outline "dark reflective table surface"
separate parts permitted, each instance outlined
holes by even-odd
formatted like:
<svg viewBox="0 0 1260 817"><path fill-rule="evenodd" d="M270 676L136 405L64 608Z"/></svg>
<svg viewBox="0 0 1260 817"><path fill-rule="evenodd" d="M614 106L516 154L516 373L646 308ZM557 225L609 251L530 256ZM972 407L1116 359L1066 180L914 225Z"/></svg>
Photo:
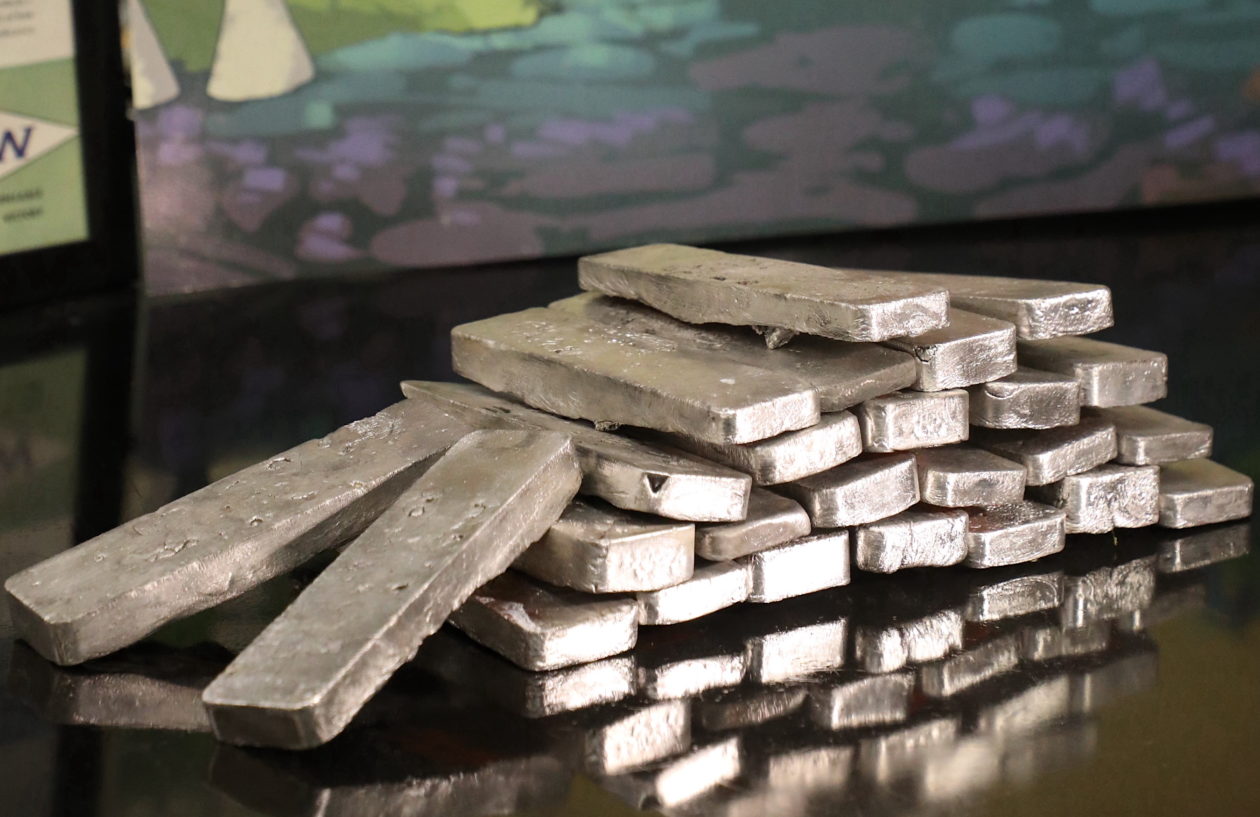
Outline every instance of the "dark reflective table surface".
<svg viewBox="0 0 1260 817"><path fill-rule="evenodd" d="M1260 561L1255 522L1177 532L1154 529L1070 538L1066 552L1027 566L987 571L952 569L857 577L851 586L769 606L741 606L689 624L645 629L635 651L569 671L524 673L451 630L438 633L336 741L306 754L247 750L215 744L199 704L199 691L320 569L312 564L223 606L169 626L141 645L78 668L56 668L14 640L0 612L0 815L348 815L631 814L642 808L675 815L1260 814ZM456 323L562 298L576 290L572 259L235 291L142 305L108 298L0 317L0 577L260 459L397 400L399 379L449 379L447 332ZM755 243L740 250L826 264L1020 275L1103 282L1114 288L1117 324L1104 338L1167 352L1171 392L1159 407L1215 426L1215 460L1260 476L1260 230L1245 206L1238 206Z"/></svg>

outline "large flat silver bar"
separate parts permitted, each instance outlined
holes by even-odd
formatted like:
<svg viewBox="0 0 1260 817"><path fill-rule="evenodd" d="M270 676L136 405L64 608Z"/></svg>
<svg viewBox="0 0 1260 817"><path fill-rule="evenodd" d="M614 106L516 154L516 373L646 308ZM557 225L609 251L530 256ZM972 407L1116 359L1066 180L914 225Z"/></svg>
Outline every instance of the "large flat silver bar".
<svg viewBox="0 0 1260 817"><path fill-rule="evenodd" d="M225 478L10 577L5 584L16 633L50 661L73 665L134 643L167 622L216 605L295 567L314 555L361 533L410 483L426 466L472 428L437 408L404 401L323 437L303 444Z"/></svg>
<svg viewBox="0 0 1260 817"><path fill-rule="evenodd" d="M1117 528L1132 528L1153 525L1160 521L1160 469L1156 466L1129 466L1105 464L1088 471L1068 476L1059 482L1029 489L1030 498L1063 509L1066 515L1065 524L1067 533L1105 533Z"/></svg>
<svg viewBox="0 0 1260 817"><path fill-rule="evenodd" d="M788 543L746 557L751 576L748 601L758 603L774 602L848 584L850 579L850 560L847 530L820 533L802 537Z"/></svg>
<svg viewBox="0 0 1260 817"><path fill-rule="evenodd" d="M745 601L749 593L751 581L750 566L742 561L702 562L697 564L691 578L674 586L650 592L641 592L636 595L639 606L639 624L644 625L662 625L689 621Z"/></svg>
<svg viewBox="0 0 1260 817"><path fill-rule="evenodd" d="M460 440L300 594L296 600L206 689L203 696L216 735L226 742L300 749L322 744L340 732L385 682L478 586L501 572L557 519L577 490L581 474L569 439L553 432L475 431Z"/></svg>
<svg viewBox="0 0 1260 817"><path fill-rule="evenodd" d="M1002 429L1042 429L1077 424L1080 419L1081 386L1074 377L1019 366L1014 373L999 379L968 388L970 421L973 426Z"/></svg>
<svg viewBox="0 0 1260 817"><path fill-rule="evenodd" d="M714 561L729 560L774 547L810 533L810 518L801 505L791 499L760 488L754 488L750 495L746 519L738 522L700 525L696 528L695 555Z"/></svg>
<svg viewBox="0 0 1260 817"><path fill-rule="evenodd" d="M950 309L948 326L916 336L892 339L884 342L888 346L911 354L915 360L917 373L914 388L923 391L935 391L966 387L1011 375L1016 369L1016 335L1014 325L1005 321L955 309Z"/></svg>
<svg viewBox="0 0 1260 817"><path fill-rule="evenodd" d="M695 524L655 518L578 500L570 505L556 523L513 564L516 569L543 581L592 593L610 593L654 590L675 585L690 578L693 572Z"/></svg>
<svg viewBox="0 0 1260 817"><path fill-rule="evenodd" d="M1020 658L1018 637L1015 633L991 638L975 646L941 660L922 666L919 671L920 687L925 695L935 698L951 697L980 683L1012 670L1018 665Z"/></svg>
<svg viewBox="0 0 1260 817"><path fill-rule="evenodd" d="M1163 353L1144 350L1089 338L1065 337L1051 340L1019 342L1017 352L1022 365L1075 377L1081 385L1081 402L1083 406L1098 407L1130 406L1159 400L1167 395L1167 357Z"/></svg>
<svg viewBox="0 0 1260 817"><path fill-rule="evenodd" d="M1245 555L1250 551L1251 527L1250 522L1240 522L1185 534L1168 536L1160 542L1157 557L1157 569L1162 573L1179 573L1198 569L1213 564Z"/></svg>
<svg viewBox="0 0 1260 817"><path fill-rule="evenodd" d="M965 563L970 567L985 568L1017 564L1031 561L1062 551L1066 543L1066 513L1062 509L1027 501L1022 501L1011 505L970 512L966 537L968 553Z"/></svg>
<svg viewBox="0 0 1260 817"><path fill-rule="evenodd" d="M545 585L512 571L494 579L477 590L450 618L451 623L476 641L525 669L537 671L559 669L615 655L633 647L637 639L638 610L634 599L616 596L598 597Z"/></svg>
<svg viewBox="0 0 1260 817"><path fill-rule="evenodd" d="M973 446L959 444L915 452L921 501L943 507L989 507L1014 503L1023 499L1027 471L1021 464Z"/></svg>
<svg viewBox="0 0 1260 817"><path fill-rule="evenodd" d="M584 423L556 417L524 406L475 385L418 381L404 381L401 390L409 398L430 403L477 427L556 431L571 436L583 470L582 492L601 498L618 508L655 514L673 519L716 522L742 520L746 514L752 479L745 474L679 452L666 450L615 434L599 431Z"/></svg>
<svg viewBox="0 0 1260 817"><path fill-rule="evenodd" d="M1089 416L1099 417L1115 426L1117 439L1117 451L1116 462L1129 465L1157 465L1191 459L1205 458L1211 455L1213 429L1208 425L1191 421L1145 406L1128 406L1112 408L1085 410Z"/></svg>
<svg viewBox="0 0 1260 817"><path fill-rule="evenodd" d="M861 570L882 573L891 573L904 568L953 565L962 561L967 555L965 536L968 519L966 512L958 510L916 507L882 520L858 526L852 532L854 565Z"/></svg>
<svg viewBox="0 0 1260 817"><path fill-rule="evenodd" d="M989 573L974 574L979 580L970 588L965 616L968 622L992 622L1057 608L1062 604L1064 591L1064 575L1062 570L1050 568L1039 571L1031 568L1020 567L1016 568L992 568L999 574L989 579Z"/></svg>
<svg viewBox="0 0 1260 817"><path fill-rule="evenodd" d="M1166 464L1160 467L1159 492L1159 524L1171 528L1185 528L1241 519L1251 515L1254 496L1254 482L1250 477L1209 460L1198 459Z"/></svg>
<svg viewBox="0 0 1260 817"><path fill-rule="evenodd" d="M849 408L867 399L910 386L918 375L911 355L871 343L850 343L809 336L798 337L782 349L768 349L761 339L745 329L713 324L698 325L680 321L636 302L590 293L552 302L551 308L574 312L613 328L667 338L688 347L716 353L747 365L792 374L807 382L817 391L822 412L835 412Z"/></svg>
<svg viewBox="0 0 1260 817"><path fill-rule="evenodd" d="M1114 425L1099 418L1084 417L1079 424L1043 430L1021 430L1017 431L977 430L972 439L973 444L1024 466L1026 470L1026 485L1035 486L1057 482L1067 476L1087 471L1111 460L1116 455L1117 447Z"/></svg>
<svg viewBox="0 0 1260 817"><path fill-rule="evenodd" d="M920 497L914 454L905 453L864 456L825 472L783 485L777 489L803 504L815 528L834 528L860 525L886 518L905 510L919 501Z"/></svg>
<svg viewBox="0 0 1260 817"><path fill-rule="evenodd" d="M863 271L836 269L667 244L656 244L589 256L579 260L579 285L584 289L637 300L686 322L775 327L847 341L874 341L919 334L947 324L948 294L938 285L910 282Z"/></svg>
<svg viewBox="0 0 1260 817"><path fill-rule="evenodd" d="M915 678L912 673L895 673L866 676L843 672L834 678L825 678L812 685L810 693L810 714L814 723L825 729L841 730L902 722L907 717Z"/></svg>
<svg viewBox="0 0 1260 817"><path fill-rule="evenodd" d="M1014 323L1022 339L1041 339L1092 333L1113 325L1111 294L1107 286L1078 283L1002 277L983 275L962 275L935 273L898 273L898 277L948 289L952 306Z"/></svg>
<svg viewBox="0 0 1260 817"><path fill-rule="evenodd" d="M451 334L454 371L495 391L507 393L536 408L566 417L673 432L716 443L748 443L816 424L820 418L818 395L809 384L797 377L739 363L656 336L616 331L566 311L535 308L456 326Z"/></svg>
<svg viewBox="0 0 1260 817"><path fill-rule="evenodd" d="M678 435L660 434L661 441L751 475L756 485L772 485L795 480L830 469L859 455L864 448L858 419L851 412L843 411L824 415L819 423L808 428L789 432L761 441L739 445L710 443Z"/></svg>
<svg viewBox="0 0 1260 817"><path fill-rule="evenodd" d="M910 450L964 441L969 437L968 393L964 390L948 390L936 392L920 392L904 391L881 396L864 402L856 410L862 430L865 449L870 452L889 452Z"/></svg>
<svg viewBox="0 0 1260 817"><path fill-rule="evenodd" d="M711 744L694 748L680 757L671 759L658 768L600 780L601 785L634 807L642 810L673 806L686 802L738 776L741 770L740 740L737 735Z"/></svg>

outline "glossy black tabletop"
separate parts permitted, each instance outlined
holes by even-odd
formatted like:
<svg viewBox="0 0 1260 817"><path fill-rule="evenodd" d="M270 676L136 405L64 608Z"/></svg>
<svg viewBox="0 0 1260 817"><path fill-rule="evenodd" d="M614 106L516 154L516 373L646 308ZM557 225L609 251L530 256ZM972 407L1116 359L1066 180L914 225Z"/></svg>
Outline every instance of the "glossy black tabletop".
<svg viewBox="0 0 1260 817"><path fill-rule="evenodd" d="M211 611L174 623L137 647L78 668L56 668L16 641L0 612L0 815L346 815L631 814L641 807L677 815L1162 814L1260 815L1260 561L1253 522L1186 531L1146 530L1071 537L1064 553L1031 565L988 572L951 568L857 577L850 587L656 630L631 654L602 663L589 679L525 673L450 631L435 636L340 738L320 750L298 753L246 750L215 744L199 706L199 690L317 571L314 564ZM141 304L120 296L0 316L0 578L242 467L399 400L399 379L451 379L447 334L456 323L554 300L576 291L574 262L569 259L235 290ZM1099 337L1168 353L1171 390L1159 407L1216 427L1214 458L1255 478L1260 472L1260 227L1246 205L749 243L741 251L834 265L998 274L1101 282L1113 287L1117 325ZM641 681L661 669L777 645L797 654L840 634L847 645L844 666L804 680L751 674L736 686L653 698ZM906 631L950 621L963 634L949 666L892 655L883 675L866 675L853 643L903 643ZM874 678L869 692L832 712L828 695ZM897 698L880 691L900 683L915 691Z"/></svg>

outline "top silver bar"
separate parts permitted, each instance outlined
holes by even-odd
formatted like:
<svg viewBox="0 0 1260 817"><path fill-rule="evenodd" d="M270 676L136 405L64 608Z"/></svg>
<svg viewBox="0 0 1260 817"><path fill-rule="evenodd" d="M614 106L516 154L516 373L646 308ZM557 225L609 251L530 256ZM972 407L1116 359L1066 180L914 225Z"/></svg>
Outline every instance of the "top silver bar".
<svg viewBox="0 0 1260 817"><path fill-rule="evenodd" d="M847 341L875 341L927 332L947 325L948 294L940 287L851 269L831 269L805 264L738 255L671 244L654 244L585 257L579 260L579 285L584 289L640 301L689 323L719 323L780 328Z"/></svg>

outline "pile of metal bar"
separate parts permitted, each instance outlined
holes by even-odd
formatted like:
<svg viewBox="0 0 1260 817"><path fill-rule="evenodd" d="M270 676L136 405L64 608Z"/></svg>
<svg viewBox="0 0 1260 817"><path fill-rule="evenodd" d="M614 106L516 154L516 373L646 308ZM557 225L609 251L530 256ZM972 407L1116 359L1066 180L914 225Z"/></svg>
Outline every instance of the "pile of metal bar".
<svg viewBox="0 0 1260 817"><path fill-rule="evenodd" d="M848 584L852 569L880 573L925 567L1013 565L1060 552L1068 535L1154 525L1179 528L1227 522L1251 513L1252 480L1208 460L1212 429L1141 405L1166 395L1165 355L1081 337L1112 324L1107 287L1003 278L839 270L672 245L651 245L581 259L581 296L456 327L451 334L454 369L479 385L407 382L402 403L231 476L11 578L5 585L19 635L53 662L72 665L129 646L168 621L218 604L347 541L339 556L203 693L215 734L236 743L306 749L334 738L444 620L526 670L557 670L607 658L635 646L642 627L683 624L738 604L776 602ZM953 623L933 620L890 638L910 657L926 642L939 646ZM741 677L748 667L713 655L705 665L709 677ZM676 681L665 668L653 683L668 690ZM883 635L860 654L882 656Z"/></svg>

